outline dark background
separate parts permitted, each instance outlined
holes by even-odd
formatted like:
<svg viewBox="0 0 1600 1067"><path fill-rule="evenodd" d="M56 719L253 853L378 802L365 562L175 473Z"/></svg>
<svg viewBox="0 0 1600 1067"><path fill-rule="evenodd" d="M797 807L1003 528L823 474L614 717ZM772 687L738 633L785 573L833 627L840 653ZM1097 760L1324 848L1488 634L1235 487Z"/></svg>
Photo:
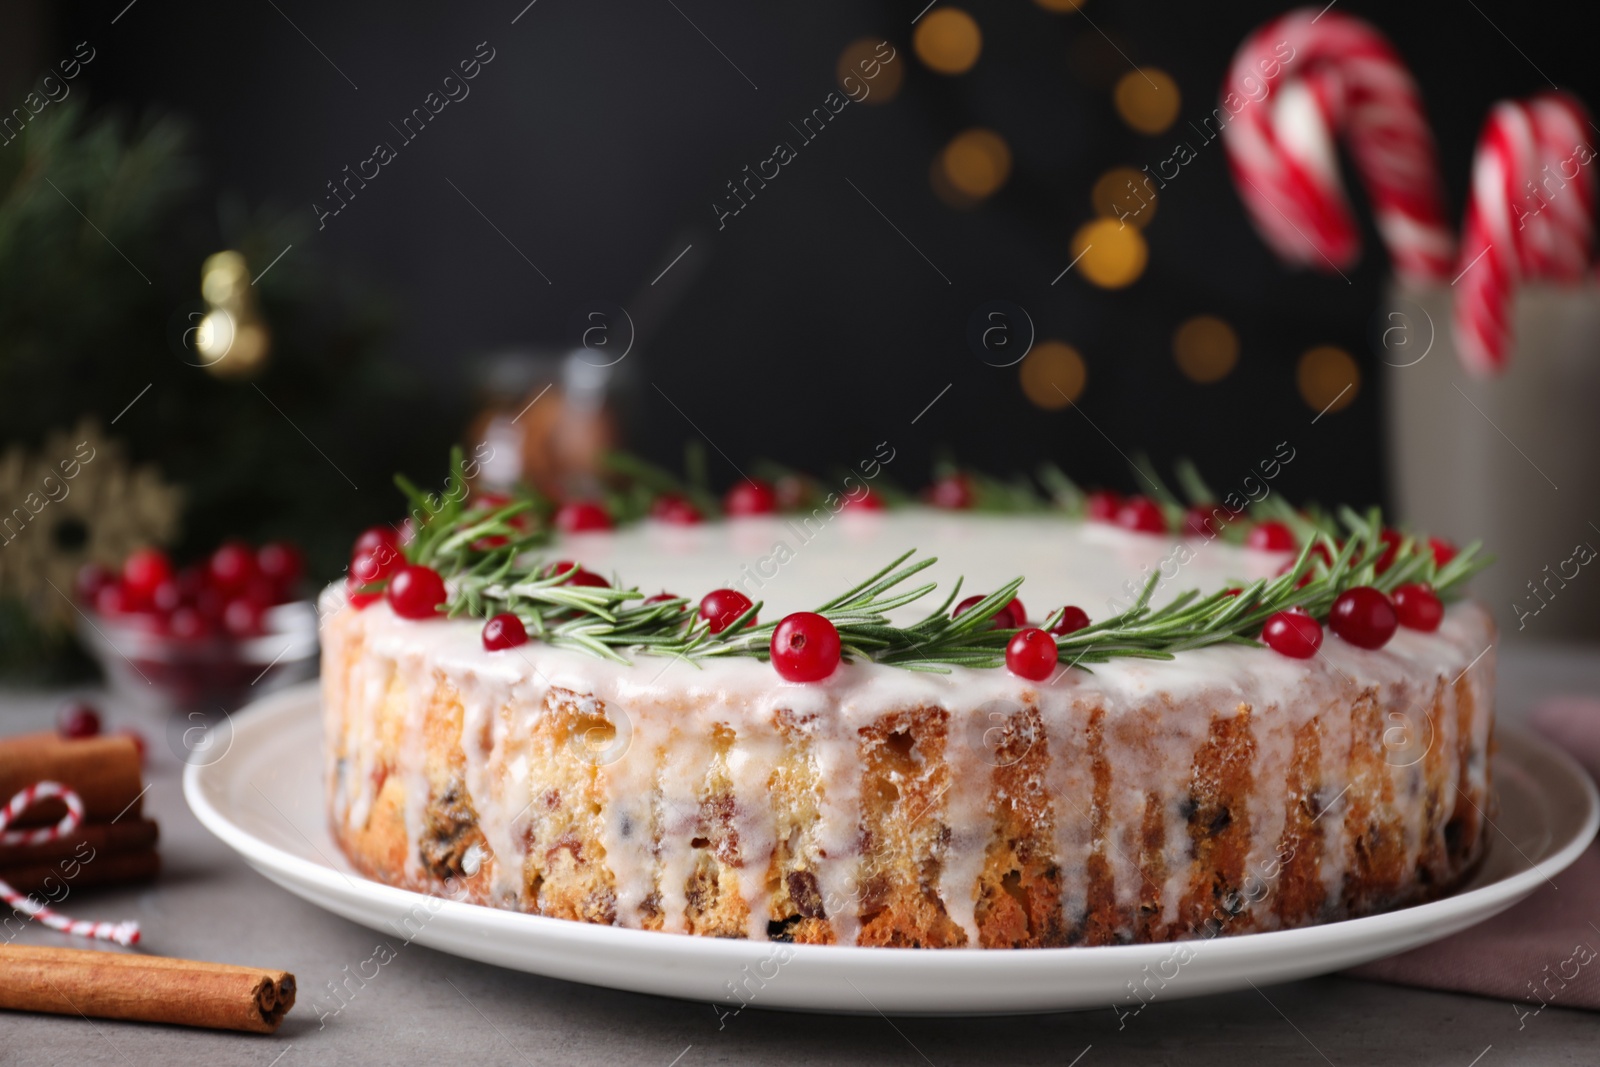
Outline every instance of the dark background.
<svg viewBox="0 0 1600 1067"><path fill-rule="evenodd" d="M726 484L734 460L763 455L816 471L855 460L886 438L899 450L893 475L916 484L939 449L998 473L1053 459L1084 482L1134 488L1120 451L1194 457L1217 483L1233 483L1286 438L1299 453L1280 484L1293 495L1364 502L1384 499L1381 381L1369 336L1388 271L1368 218L1364 257L1348 281L1279 266L1249 227L1214 143L1161 194L1145 275L1128 289L1108 293L1063 270L1073 230L1090 218L1089 187L1111 165L1155 166L1211 107L1233 48L1280 4L1210 5L1091 0L1081 14L1054 14L1025 1L965 4L986 35L977 67L954 79L929 72L913 55L910 26L922 3L735 3L728 0L538 1L512 24L526 0L424 4L111 1L10 7L5 89L18 97L39 71L86 39L98 53L74 87L95 108L187 118L202 166L194 207L169 237L179 285L224 238L224 202L286 213L305 228L275 271L309 281L301 305L353 291L381 310L379 348L397 400L351 395L348 414L306 430L355 480L362 514L387 515L397 504L382 471L444 446L467 425L482 356L507 349L564 347L575 308L597 298L627 305L691 241L694 247L667 277L689 286L628 364L634 396L628 445L673 464L696 423L712 442L713 478ZM1453 217L1459 217L1476 129L1492 100L1559 85L1594 100L1592 42L1560 7L1529 8L1496 0L1338 5L1382 27L1414 69L1437 134ZM710 204L833 88L839 51L857 37L889 39L907 78L889 105L850 106L722 233ZM965 344L968 315L994 297L1024 305L1044 337L1074 344L1090 368L1081 410L1041 411L1025 401L1014 370L985 366ZM312 204L378 140L484 40L496 51L464 101L451 105L338 216L317 231ZM1015 153L1010 183L974 211L953 211L930 191L929 162L954 133L977 124L1000 131ZM1184 379L1170 356L1173 327L1198 312L1222 316L1240 332L1241 362L1226 380L1206 387ZM1109 88L1131 62L1169 71L1184 93L1179 121L1162 136L1139 136L1116 117ZM1347 348L1364 369L1358 399L1315 425L1293 377L1300 352L1326 342ZM157 345L99 367L134 391L150 377L198 374ZM176 433L194 414L157 391L126 432ZM351 491L310 449L274 458L330 497ZM312 402L282 380L272 386L289 417ZM42 418L73 419L71 398L41 398ZM851 188L853 181L938 268L934 269ZM151 307L142 329L162 333L171 309ZM948 382L955 386L915 427L910 422Z"/></svg>

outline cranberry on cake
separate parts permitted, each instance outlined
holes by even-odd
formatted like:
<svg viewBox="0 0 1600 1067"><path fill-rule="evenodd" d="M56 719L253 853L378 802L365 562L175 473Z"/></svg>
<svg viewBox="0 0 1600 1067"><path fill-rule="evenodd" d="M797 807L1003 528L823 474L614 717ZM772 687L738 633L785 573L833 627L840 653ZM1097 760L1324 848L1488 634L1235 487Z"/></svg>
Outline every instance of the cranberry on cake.
<svg viewBox="0 0 1600 1067"><path fill-rule="evenodd" d="M1253 515L1168 501L1100 502L1068 492L1065 507L997 514L960 507L830 508L781 515L772 485L735 489L718 521L704 500L618 526L596 500L558 520L542 500L465 492L417 500L408 540L379 530L362 536L348 586L323 595L326 787L334 838L361 873L388 884L551 917L697 935L867 946L1023 948L1161 941L1305 926L1412 904L1450 891L1482 856L1491 795L1493 628L1486 610L1460 597L1480 555L1386 529L1375 512L1321 519L1276 506Z"/></svg>

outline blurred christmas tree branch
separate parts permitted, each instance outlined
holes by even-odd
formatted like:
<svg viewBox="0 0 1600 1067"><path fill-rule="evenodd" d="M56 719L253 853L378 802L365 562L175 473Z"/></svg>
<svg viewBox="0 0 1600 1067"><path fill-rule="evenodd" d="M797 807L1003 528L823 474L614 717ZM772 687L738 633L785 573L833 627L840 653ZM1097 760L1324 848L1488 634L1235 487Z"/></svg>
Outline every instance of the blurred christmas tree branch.
<svg viewBox="0 0 1600 1067"><path fill-rule="evenodd" d="M163 116L136 121L90 111L76 98L37 116L16 140L0 147L0 446L36 450L52 435L86 418L126 445L131 462L153 465L184 492L178 556L204 553L226 536L294 539L305 547L315 579L337 575L352 531L390 514L389 471L426 462L454 438L464 416L383 352L391 313L387 302L344 271L327 270L302 212L260 205L211 184L183 123ZM185 334L205 307L199 292L201 262L224 247L245 255L253 291L272 337L271 356L254 374L229 378L211 374L185 345ZM22 624L11 605L0 605L7 648L41 647L18 638ZM18 660L0 649L0 674Z"/></svg>

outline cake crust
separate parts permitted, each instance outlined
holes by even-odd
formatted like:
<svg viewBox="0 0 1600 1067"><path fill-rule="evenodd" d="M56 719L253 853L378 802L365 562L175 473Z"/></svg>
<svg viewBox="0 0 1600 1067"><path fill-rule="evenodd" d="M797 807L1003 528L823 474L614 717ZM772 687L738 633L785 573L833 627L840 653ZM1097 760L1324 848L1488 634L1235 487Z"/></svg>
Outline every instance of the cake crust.
<svg viewBox="0 0 1600 1067"><path fill-rule="evenodd" d="M379 604L360 610L325 604L323 676L330 820L335 840L359 872L387 884L555 918L699 935L864 946L1021 948L1165 941L1304 926L1406 905L1448 892L1482 856L1490 796L1492 629L1481 607L1455 605L1438 635L1407 634L1382 654L1332 646L1318 661L1292 663L1263 649L1221 648L1181 654L1174 663L1113 663L1042 686L993 670L921 675L873 664L846 665L822 685L785 686L754 660L663 670L659 659L624 666L538 645L485 654L472 621L409 623Z"/></svg>

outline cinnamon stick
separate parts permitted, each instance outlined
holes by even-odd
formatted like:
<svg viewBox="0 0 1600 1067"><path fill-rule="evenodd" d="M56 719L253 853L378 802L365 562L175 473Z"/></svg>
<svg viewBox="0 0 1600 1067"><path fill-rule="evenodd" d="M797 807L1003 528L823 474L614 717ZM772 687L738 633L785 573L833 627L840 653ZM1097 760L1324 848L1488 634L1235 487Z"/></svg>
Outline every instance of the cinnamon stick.
<svg viewBox="0 0 1600 1067"><path fill-rule="evenodd" d="M21 865L0 865L0 879L20 893L39 895L45 903L58 902L72 889L148 880L159 874L160 864L159 856L153 847L134 852L97 854L91 861L82 862L70 856L55 862Z"/></svg>
<svg viewBox="0 0 1600 1067"><path fill-rule="evenodd" d="M274 1032L295 1001L295 978L287 972L222 964L81 949L0 945L0 1009L161 1023L265 1033Z"/></svg>
<svg viewBox="0 0 1600 1067"><path fill-rule="evenodd" d="M138 815L142 790L139 754L132 740L124 736L106 736L77 740L62 739L53 734L39 733L10 738L0 743L0 805L21 789L42 780L55 780L75 791L83 802L87 821L102 821ZM20 826L45 825L59 820L67 810L61 800L52 797L33 806L15 822Z"/></svg>
<svg viewBox="0 0 1600 1067"><path fill-rule="evenodd" d="M0 869L56 863L60 859L93 857L149 850L155 845L159 836L158 825L152 820L126 817L115 823L85 822L71 835L32 845L0 845Z"/></svg>

